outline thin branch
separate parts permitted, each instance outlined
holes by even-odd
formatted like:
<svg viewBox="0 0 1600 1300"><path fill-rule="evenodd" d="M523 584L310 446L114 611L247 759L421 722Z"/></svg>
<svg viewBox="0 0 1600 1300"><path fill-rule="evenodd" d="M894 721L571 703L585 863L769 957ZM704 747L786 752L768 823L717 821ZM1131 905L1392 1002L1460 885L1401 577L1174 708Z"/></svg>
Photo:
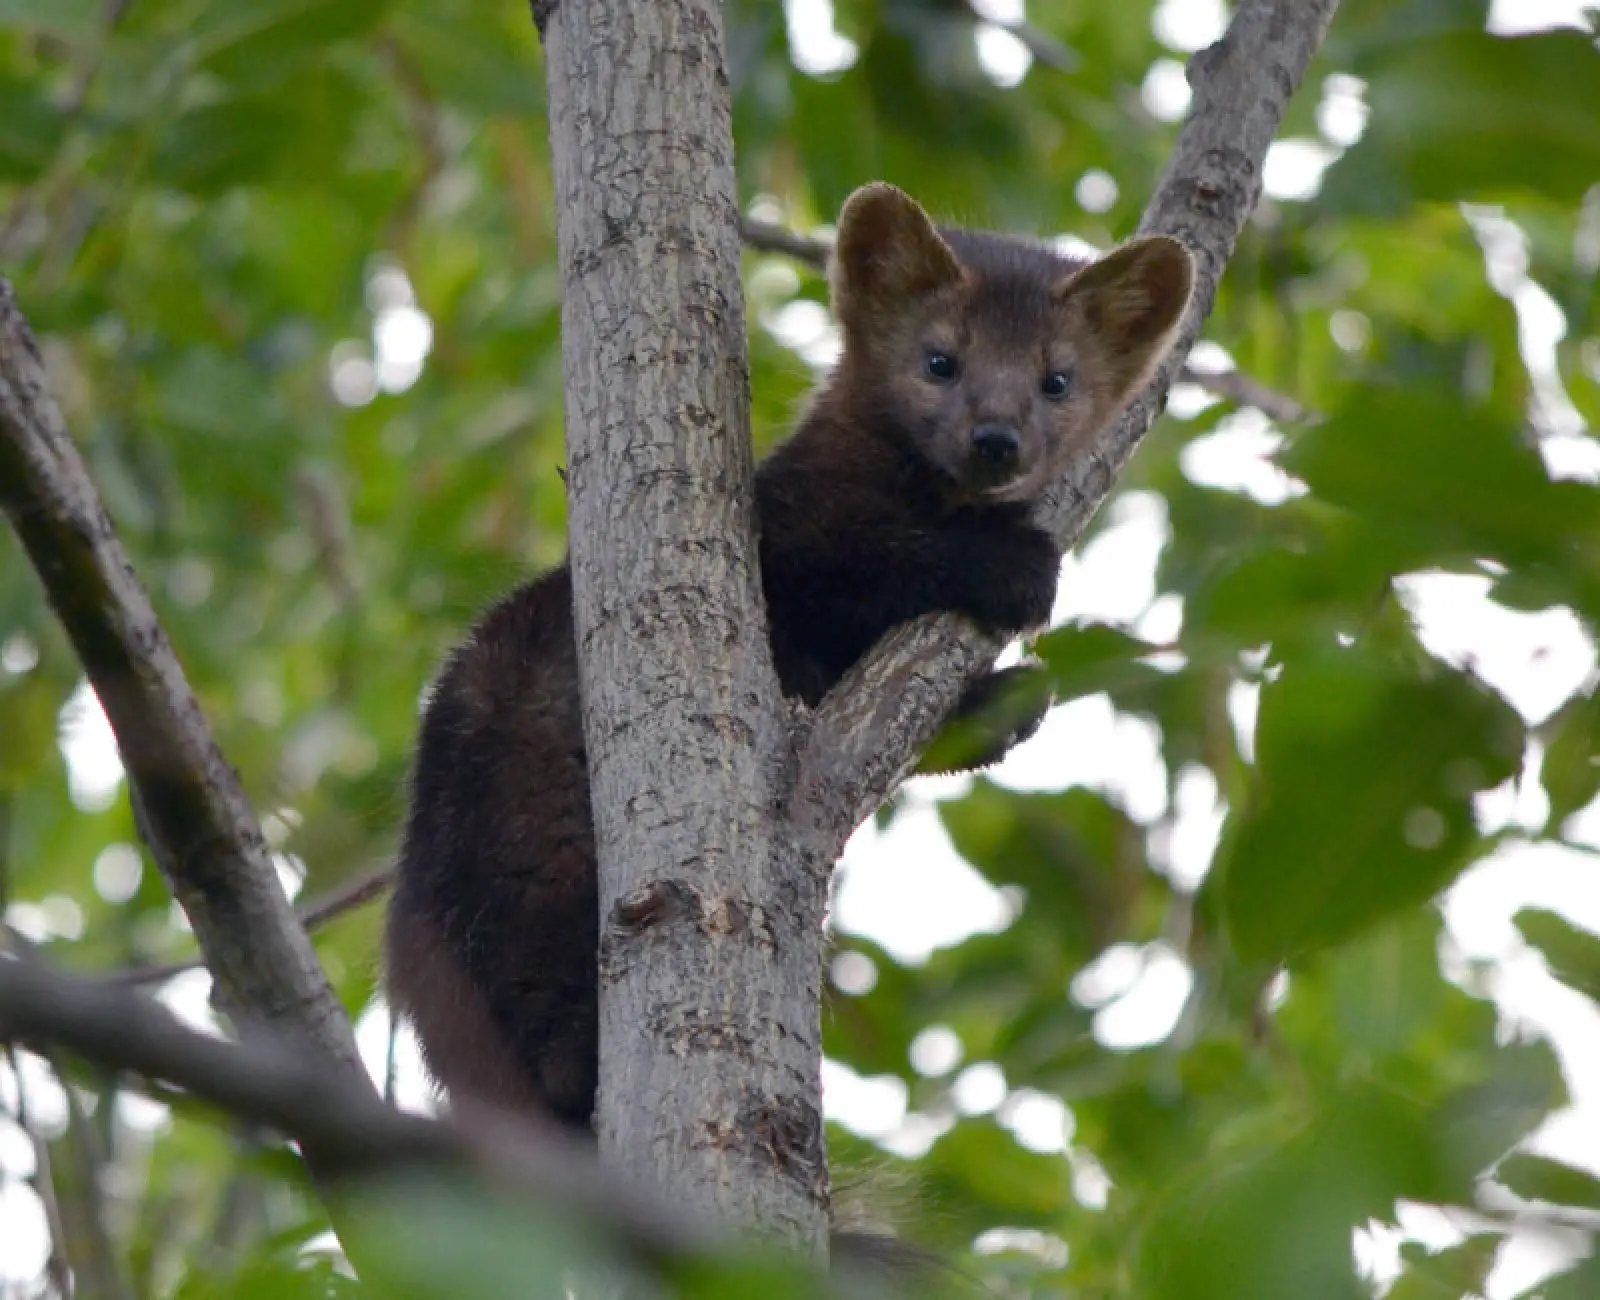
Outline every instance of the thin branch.
<svg viewBox="0 0 1600 1300"><path fill-rule="evenodd" d="M302 465L292 475L292 485L302 510L308 533L315 546L317 563L334 595L342 613L351 614L359 608L361 593L351 541L351 524L348 504L331 478L308 465Z"/></svg>
<svg viewBox="0 0 1600 1300"><path fill-rule="evenodd" d="M742 243L758 251L787 256L821 270L826 267L832 246L825 241L791 231L777 224L749 217L740 217L739 227Z"/></svg>
<svg viewBox="0 0 1600 1300"><path fill-rule="evenodd" d="M646 1262L695 1255L715 1249L718 1241L705 1226L601 1174L588 1147L531 1120L477 1110L438 1120L402 1112L382 1103L376 1093L288 1043L263 1033L235 1044L190 1030L155 1001L134 992L55 971L36 958L0 958L0 1038L69 1050L106 1068L176 1084L197 1099L322 1151L343 1179L388 1172L414 1164L467 1170L497 1188L572 1209L610 1229L630 1252Z"/></svg>
<svg viewBox="0 0 1600 1300"><path fill-rule="evenodd" d="M17 1100L11 1117L28 1139L33 1149L35 1166L30 1182L43 1207L50 1246L44 1274L55 1293L64 1300L72 1294L70 1265L67 1253L67 1235L55 1186L48 1143L36 1128L17 1050L13 1044L6 1044L5 1053L14 1083Z"/></svg>
<svg viewBox="0 0 1600 1300"><path fill-rule="evenodd" d="M1188 74L1195 98L1167 168L1144 214L1138 233L1179 237L1197 257L1197 284L1193 303L1167 360L1147 388L1068 471L1041 512L1042 520L1069 546L1082 534L1156 416L1214 301L1219 280L1260 193L1262 164L1271 141L1337 6L1337 0L1243 0L1223 39L1191 60ZM790 814L815 855L832 854L911 767L917 752L955 703L967 683L993 661L996 644L958 616L942 615L917 621L884 640L820 706L805 737L790 797Z"/></svg>
<svg viewBox="0 0 1600 1300"><path fill-rule="evenodd" d="M1176 381L1195 385L1217 397L1259 410L1270 419L1279 424L1298 424L1313 417L1307 408L1294 398L1270 388L1248 374L1236 370L1222 371L1197 370L1186 361L1179 372Z"/></svg>
<svg viewBox="0 0 1600 1300"><path fill-rule="evenodd" d="M331 921L379 897L392 884L392 870L386 865L357 875L302 905L295 912L307 934L313 933ZM139 986L161 982L205 964L203 959L197 957L186 960L134 967L108 976L110 982L125 986Z"/></svg>
<svg viewBox="0 0 1600 1300"><path fill-rule="evenodd" d="M1014 36L1038 62L1061 72L1075 72L1082 66L1083 57L1076 49L1025 20L999 21L987 15L975 4L969 3L968 8L977 20L999 27Z"/></svg>
<svg viewBox="0 0 1600 1300"><path fill-rule="evenodd" d="M45 1055L62 1088L67 1110L67 1127L64 1141L71 1177L60 1180L57 1189L71 1193L60 1197L78 1283L75 1294L95 1297L99 1300L131 1300L133 1292L107 1223L103 1171L106 1165L105 1151L93 1121L52 1053ZM103 1100L109 1105L112 1096L108 1091Z"/></svg>
<svg viewBox="0 0 1600 1300"><path fill-rule="evenodd" d="M386 866L377 868L354 878L308 902L300 913L302 922L308 930L315 930L339 916L376 898L392 883L392 870Z"/></svg>
<svg viewBox="0 0 1600 1300"><path fill-rule="evenodd" d="M242 1163L216 1200L216 1208L204 1237L203 1256L208 1270L223 1277L232 1274L265 1236L270 1222L263 1176L244 1161L261 1147L242 1135L237 1138Z"/></svg>
<svg viewBox="0 0 1600 1300"><path fill-rule="evenodd" d="M1253 377L1238 371L1212 371L1195 369L1185 361L1177 377L1178 381L1195 385L1217 397L1260 410L1277 423L1298 423L1309 418L1308 410L1293 397L1280 393ZM826 267L831 248L827 241L791 231L774 223L746 217L740 220L741 239L747 247L763 252L789 257L820 270Z"/></svg>
<svg viewBox="0 0 1600 1300"><path fill-rule="evenodd" d="M395 249L409 249L415 228L423 212L429 192L448 166L450 154L444 135L441 113L430 92L427 83L399 41L388 39L381 44L400 92L400 100L421 154L421 165L388 223L387 242Z"/></svg>

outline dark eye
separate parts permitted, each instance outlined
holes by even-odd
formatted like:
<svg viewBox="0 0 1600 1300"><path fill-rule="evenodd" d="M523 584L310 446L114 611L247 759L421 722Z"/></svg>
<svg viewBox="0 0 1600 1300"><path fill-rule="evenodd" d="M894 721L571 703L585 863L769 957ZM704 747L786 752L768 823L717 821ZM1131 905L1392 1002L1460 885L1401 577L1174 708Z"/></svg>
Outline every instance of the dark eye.
<svg viewBox="0 0 1600 1300"><path fill-rule="evenodd" d="M954 380L957 374L956 360L946 352L932 351L927 354L924 367L927 375L936 381L947 382Z"/></svg>
<svg viewBox="0 0 1600 1300"><path fill-rule="evenodd" d="M1068 395L1072 387L1072 376L1066 371L1056 371L1047 375L1041 385L1041 391L1046 398L1053 400L1059 400Z"/></svg>

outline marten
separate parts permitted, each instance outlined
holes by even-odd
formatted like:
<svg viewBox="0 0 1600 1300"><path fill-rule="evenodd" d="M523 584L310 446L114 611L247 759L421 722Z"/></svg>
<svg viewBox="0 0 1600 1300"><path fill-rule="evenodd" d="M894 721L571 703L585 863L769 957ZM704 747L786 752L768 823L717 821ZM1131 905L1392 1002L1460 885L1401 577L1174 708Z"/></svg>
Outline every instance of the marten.
<svg viewBox="0 0 1600 1300"><path fill-rule="evenodd" d="M937 226L911 198L877 183L856 191L842 208L830 268L831 301L844 338L840 357L789 438L758 466L755 481L760 563L775 667L783 692L813 707L888 630L925 612L952 611L997 634L1013 636L1049 622L1062 555L1056 540L1029 518L1044 489L1145 383L1166 352L1192 295L1193 258L1180 242L1162 237L1140 238L1091 263L1030 241ZM387 933L387 988L393 1007L413 1022L428 1072L451 1096L516 1109L533 1108L569 1127L590 1132L597 1082L597 870L581 716L570 572L564 563L490 607L440 672L424 710ZM1002 676L991 673L956 708L961 717L990 704ZM1037 726L1036 715L999 740L1000 750Z"/></svg>

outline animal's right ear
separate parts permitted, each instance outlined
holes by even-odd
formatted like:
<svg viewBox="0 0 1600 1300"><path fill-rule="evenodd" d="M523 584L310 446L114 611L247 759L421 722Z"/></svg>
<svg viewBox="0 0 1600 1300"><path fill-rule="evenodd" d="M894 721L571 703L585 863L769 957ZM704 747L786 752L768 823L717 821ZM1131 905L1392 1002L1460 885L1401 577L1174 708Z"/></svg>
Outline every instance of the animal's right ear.
<svg viewBox="0 0 1600 1300"><path fill-rule="evenodd" d="M1066 280L1056 288L1057 297L1076 311L1097 339L1106 355L1105 370L1119 404L1144 383L1165 355L1190 303L1195 283L1195 258L1181 242L1164 236L1152 236L1131 241Z"/></svg>
<svg viewBox="0 0 1600 1300"><path fill-rule="evenodd" d="M961 265L924 210L905 193L886 183L873 183L856 190L845 203L839 219L837 237L830 268L831 291L835 313L847 326L888 311L901 311L909 298L958 282L962 274Z"/></svg>

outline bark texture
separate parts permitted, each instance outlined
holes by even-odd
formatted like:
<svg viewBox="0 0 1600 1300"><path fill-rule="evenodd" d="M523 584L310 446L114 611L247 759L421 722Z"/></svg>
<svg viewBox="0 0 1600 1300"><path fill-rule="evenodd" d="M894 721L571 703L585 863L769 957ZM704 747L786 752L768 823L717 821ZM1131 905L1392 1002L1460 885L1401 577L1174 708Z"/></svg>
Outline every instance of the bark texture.
<svg viewBox="0 0 1600 1300"><path fill-rule="evenodd" d="M0 276L0 499L110 720L150 846L188 918L227 1010L245 1028L256 1022L304 1044L366 1080L349 1023L284 892L237 774L218 749L175 654L125 554L48 387L40 355L8 281Z"/></svg>
<svg viewBox="0 0 1600 1300"><path fill-rule="evenodd" d="M721 5L714 0L593 0L535 6L546 50L564 296L563 325L572 568L590 782L601 877L599 1137L603 1156L624 1174L669 1183L676 1198L819 1253L826 1234L826 1177L818 1075L821 930L827 869L797 869L774 810L790 732L770 660L755 543L744 310Z"/></svg>

